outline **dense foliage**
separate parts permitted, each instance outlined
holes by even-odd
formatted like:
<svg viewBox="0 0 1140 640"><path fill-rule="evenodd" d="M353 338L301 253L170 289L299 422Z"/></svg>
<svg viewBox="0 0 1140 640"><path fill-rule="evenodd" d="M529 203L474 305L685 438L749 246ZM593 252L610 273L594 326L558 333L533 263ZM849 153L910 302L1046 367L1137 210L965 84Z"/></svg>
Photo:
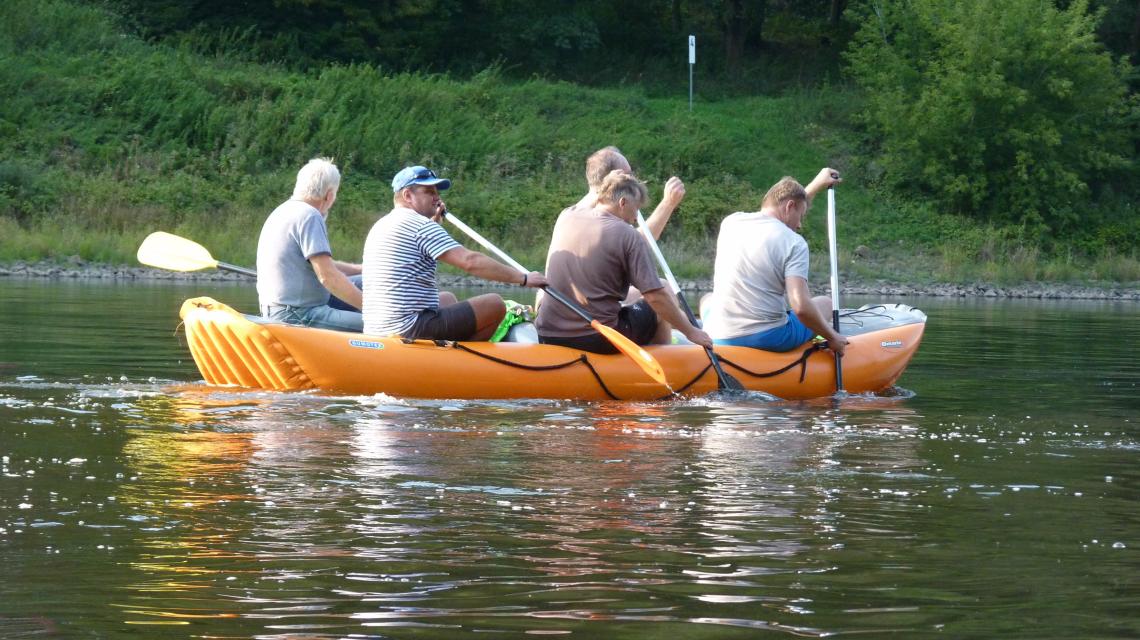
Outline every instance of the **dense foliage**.
<svg viewBox="0 0 1140 640"><path fill-rule="evenodd" d="M146 36L165 38L178 35L206 45L220 37L240 37L260 58L304 65L361 62L396 70L476 72L493 63L520 71L523 76L538 72L581 82L616 73L614 81L629 73L645 72L644 62L672 57L677 69L684 67L686 35L696 34L709 57L699 56L705 70L739 69L745 57L760 50L767 16L813 17L817 22L837 24L847 0L643 0L637 1L589 0L418 0L414 2L363 0L251 0L239 3L228 0L93 0L118 8Z"/></svg>
<svg viewBox="0 0 1140 640"><path fill-rule="evenodd" d="M670 235L692 235L703 243L726 212L755 206L765 187L786 172L810 177L826 155L802 144L799 135L812 117L795 96L770 100L755 98L705 105L691 114L684 98L652 99L636 88L592 89L546 80L508 81L493 67L463 82L447 76L384 72L369 65L330 65L308 73L151 44L115 34L102 11L60 0L12 0L23 20L0 25L0 82L14 89L0 107L6 135L0 142L0 225L8 219L28 230L61 223L77 232L127 234L126 247L154 228L180 229L240 256L251 254L254 237L247 233L289 192L296 169L310 156L333 155L347 177L332 227L349 257L358 251L371 220L390 205L389 177L407 163L429 163L456 181L448 203L489 233L517 237L536 261L545 252L528 234L546 234L556 213L584 191L583 161L590 152L609 143L622 147L657 194L668 175L683 175L691 191ZM774 149L757 153L761 141Z"/></svg>
<svg viewBox="0 0 1140 640"><path fill-rule="evenodd" d="M289 193L296 168L313 155L334 155L346 178L330 227L338 256L356 258L371 222L390 205L389 177L405 163L429 163L456 181L448 205L528 264L541 262L550 225L560 208L579 197L584 187L582 163L588 152L610 143L622 147L657 198L665 177L682 175L690 193L663 240L677 272L708 275L717 222L728 212L756 207L763 190L782 174L809 178L823 164L840 168L848 179L841 189L842 247L868 246L846 268L873 270L896 264L911 277L956 278L1007 257L1019 279L1036 279L1081 272L1076 262L1109 255L1109 270L1096 267L1090 277L1124 277L1139 272L1140 216L1136 216L1131 122L1114 121L1131 107L1120 83L1122 71L1091 42L1092 21L1079 0L1059 11L1044 0L1048 20L1034 21L1021 11L1025 28L1070 26L1071 49L1039 48L995 26L979 31L972 46L987 50L1003 69L1047 70L1057 81L1016 84L995 71L968 78L986 67L953 60L909 70L904 54L970 53L949 47L900 49L888 62L907 79L902 88L865 92L818 69L840 70L833 55L785 67L783 88L773 95L740 94L746 87L769 89L777 49L811 56L838 49L844 20L868 18L881 27L923 5L892 3L890 12L863 14L864 2L770 0L766 3L704 0L649 4L660 14L639 13L618 4L613 10L582 14L597 27L602 61L625 25L629 43L662 31L666 5L694 13L704 6L709 24L722 24L728 4L763 22L763 46L745 46L739 81L715 99L701 93L691 113L685 92L653 90L653 80L585 85L521 74L511 59L464 74L402 71L368 62L265 61L266 33L249 21L261 3L153 2L152 11L173 11L173 24L191 25L190 8L212 7L197 29L172 30L166 38L139 38L135 21L155 18L143 9L128 20L99 0L9 0L0 6L0 166L0 261L75 254L98 260L128 262L143 235L159 228L199 239L225 260L249 262L265 214ZM975 162L988 181L973 191L940 193L938 181L902 180L910 152L869 115L881 112L906 117L923 138L912 154L926 162ZM1001 147L1029 171L1044 172L1060 209L1015 210L996 197L999 185L1021 185L1007 199L1035 194L986 154ZM291 19L311 20L309 38L334 29L329 17L355 5L318 1L269 0ZM953 129L955 110L969 110L995 123L983 147L968 146L969 130ZM937 123L884 100L892 95L903 104L921 98L942 109ZM400 14L400 28L412 34L439 15ZM1037 54L1010 61L983 34ZM1040 92L1062 86L1076 64L1086 65L1069 90L1045 99ZM823 217L812 213L805 230L816 247L823 238ZM865 28L854 48L852 69L872 63L858 52L870 38ZM887 43L894 49L918 27L896 26ZM369 3L374 10L412 11L412 3ZM727 65L727 54L705 50L697 59ZM466 1L431 0L424 7L465 7ZM504 0L474 5L504 11L515 4ZM1076 58L1049 66L1035 61L1051 55ZM1065 158L1049 136L1064 136L1060 147L1081 153ZM1102 128L1112 121L1121 127L1115 143ZM320 45L297 41L306 55L321 53ZM475 47L469 47L471 60L495 59ZM1065 199L1073 192L1086 199L1084 209ZM1061 271L1042 266L1039 258L1061 261ZM1086 92L1085 109L1072 106L1076 93ZM956 78L943 86L917 76ZM1111 16L1122 4L1100 0ZM410 69L419 40L405 51ZM838 5L842 19L837 26L828 11ZM945 6L946 17L970 13ZM1048 228L1052 244L1035 241ZM222 16L231 28L214 29Z"/></svg>
<svg viewBox="0 0 1140 640"><path fill-rule="evenodd" d="M853 76L867 92L863 120L881 146L878 161L886 179L895 186L934 199L944 207L1000 224L1018 225L1032 235L1059 237L1091 223L1111 224L1128 220L1099 219L1090 212L1092 202L1110 200L1111 191L1136 179L1137 101L1127 95L1128 64L1114 62L1095 37L1097 18L1081 0L1061 10L1046 0L928 0L921 2L876 2L854 40L848 57Z"/></svg>

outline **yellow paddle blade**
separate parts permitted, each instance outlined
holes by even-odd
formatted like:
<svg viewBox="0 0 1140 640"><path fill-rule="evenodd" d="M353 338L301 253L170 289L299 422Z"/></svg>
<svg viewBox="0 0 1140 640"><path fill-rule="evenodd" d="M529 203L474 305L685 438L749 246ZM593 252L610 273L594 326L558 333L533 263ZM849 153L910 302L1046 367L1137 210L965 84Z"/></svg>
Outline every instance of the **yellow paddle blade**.
<svg viewBox="0 0 1140 640"><path fill-rule="evenodd" d="M175 271L193 271L217 267L218 263L212 257L207 249L196 242L165 232L154 232L145 239L138 249L137 258L140 263L158 268Z"/></svg>
<svg viewBox="0 0 1140 640"><path fill-rule="evenodd" d="M646 374L662 385L670 388L663 369L658 361L642 347L638 345L615 329L602 324L596 320L591 320L591 326L600 333L620 351L633 359Z"/></svg>

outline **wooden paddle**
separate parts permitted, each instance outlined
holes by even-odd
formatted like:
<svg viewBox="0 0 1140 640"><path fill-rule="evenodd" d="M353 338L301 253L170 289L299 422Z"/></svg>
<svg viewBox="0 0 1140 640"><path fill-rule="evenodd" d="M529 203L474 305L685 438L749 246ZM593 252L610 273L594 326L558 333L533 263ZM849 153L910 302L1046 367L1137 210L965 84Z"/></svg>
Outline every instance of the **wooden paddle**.
<svg viewBox="0 0 1140 640"><path fill-rule="evenodd" d="M637 219L639 227L649 244L655 256L665 275L669 285L677 298L680 306L693 326L698 326L696 317L679 286L659 247L640 210L637 210ZM716 354L711 348L705 347L704 349L717 376L719 390L743 391L745 388L740 381L725 372L722 367Z"/></svg>
<svg viewBox="0 0 1140 640"><path fill-rule="evenodd" d="M650 377L664 386L671 389L661 365L651 354L615 329L602 324L590 316L588 312L571 299L547 285L543 290L550 296L568 307L585 320L620 352L631 358ZM475 241L521 273L528 274L528 270L500 249L460 220L453 213L447 212L444 217Z"/></svg>
<svg viewBox="0 0 1140 640"><path fill-rule="evenodd" d="M137 258L140 263L157 268L181 272L196 271L211 268L215 268L254 277L258 274L254 270L215 260L206 248L196 242L162 231L152 233L144 239L137 252Z"/></svg>

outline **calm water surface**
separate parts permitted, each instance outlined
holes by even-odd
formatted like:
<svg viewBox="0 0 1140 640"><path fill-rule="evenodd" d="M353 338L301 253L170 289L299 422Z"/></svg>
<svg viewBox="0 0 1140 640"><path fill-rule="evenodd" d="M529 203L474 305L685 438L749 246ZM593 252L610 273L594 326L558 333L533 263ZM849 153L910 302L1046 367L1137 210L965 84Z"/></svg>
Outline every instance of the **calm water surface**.
<svg viewBox="0 0 1140 640"><path fill-rule="evenodd" d="M205 293L249 310L256 301L250 287L216 284L109 285L0 280L0 637L328 638L485 638L562 635L584 638L925 637L954 638L1140 638L1140 362L1140 304L910 299L931 316L924 345L892 395L796 403L708 396L663 403L481 402L245 392L204 387L185 348L176 313L182 299Z"/></svg>

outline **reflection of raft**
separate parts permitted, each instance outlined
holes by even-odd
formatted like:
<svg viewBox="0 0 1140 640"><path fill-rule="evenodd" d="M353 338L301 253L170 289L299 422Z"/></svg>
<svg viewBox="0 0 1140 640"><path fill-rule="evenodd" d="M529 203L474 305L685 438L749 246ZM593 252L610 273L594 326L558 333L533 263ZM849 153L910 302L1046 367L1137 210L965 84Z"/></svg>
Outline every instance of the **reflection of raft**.
<svg viewBox="0 0 1140 640"><path fill-rule="evenodd" d="M350 394L386 393L395 396L427 398L500 398L655 399L668 395L668 390L653 381L626 356L590 354L559 346L517 343L404 341L398 338L372 336L277 324L242 314L209 298L187 299L181 310L191 354L207 383L274 390L319 390ZM898 379L918 347L925 327L926 315L910 306L869 305L842 315L842 333L850 337L850 345L842 362L845 390L854 393L884 390ZM835 383L834 360L832 353L808 345L784 354L739 347L716 347L726 371L748 388L791 400L832 395ZM691 345L665 345L647 348L662 364L672 387L682 393L701 394L717 390L717 379L702 348Z"/></svg>

